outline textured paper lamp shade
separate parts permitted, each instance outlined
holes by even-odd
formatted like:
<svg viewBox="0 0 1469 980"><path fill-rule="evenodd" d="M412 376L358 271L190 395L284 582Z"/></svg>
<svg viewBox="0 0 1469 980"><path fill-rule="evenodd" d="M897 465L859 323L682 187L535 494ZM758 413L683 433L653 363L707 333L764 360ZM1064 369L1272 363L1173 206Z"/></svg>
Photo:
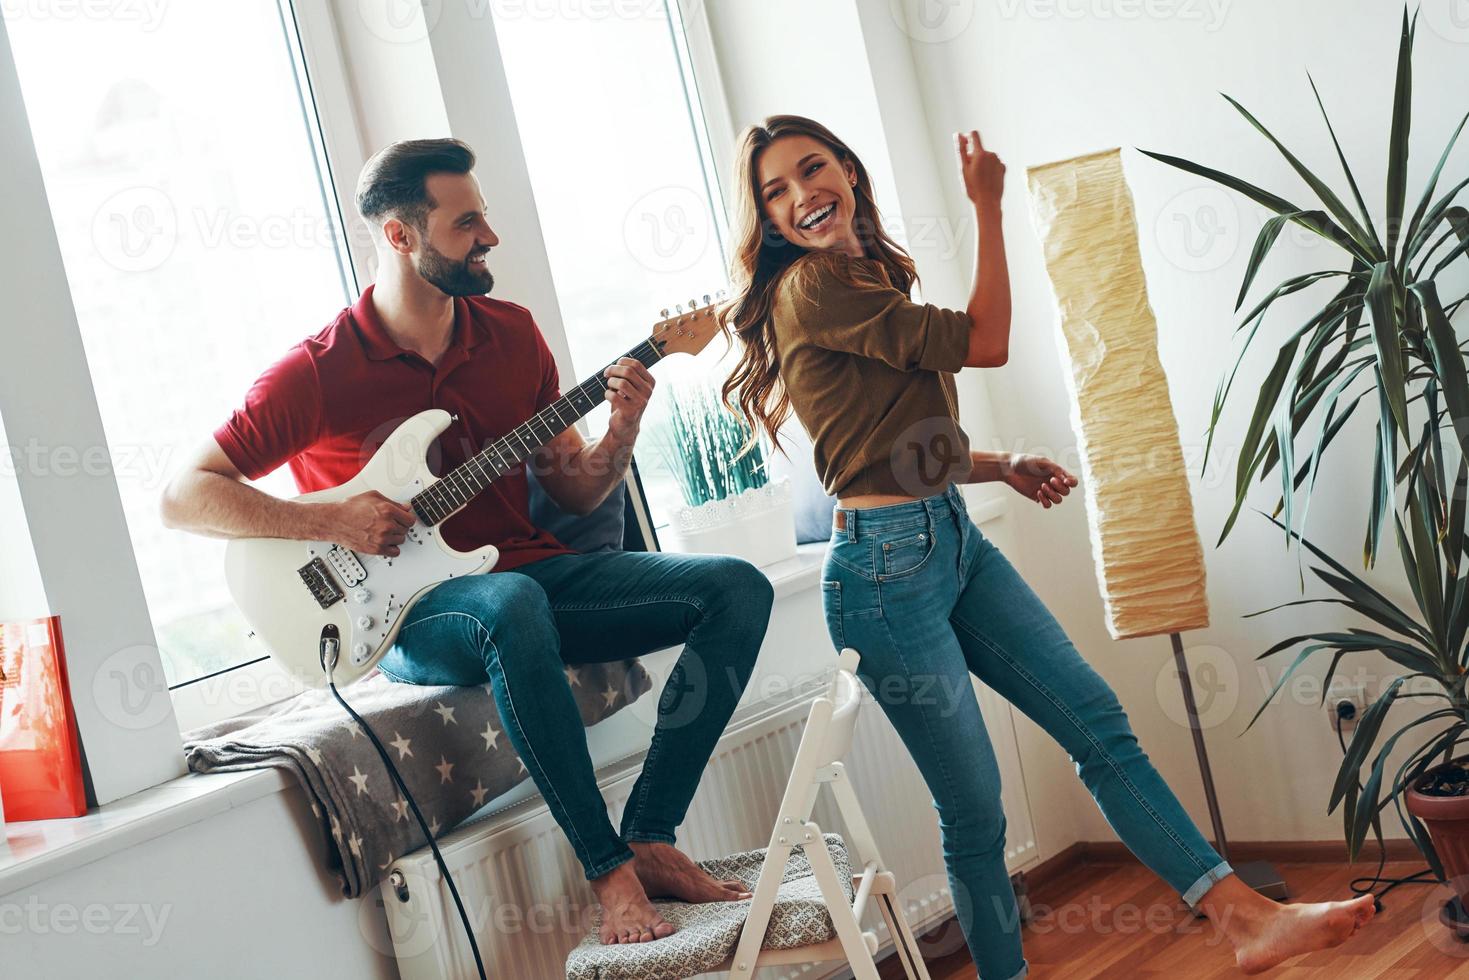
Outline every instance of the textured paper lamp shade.
<svg viewBox="0 0 1469 980"><path fill-rule="evenodd" d="M1067 383L1072 396L1072 424L1080 439L1082 481L1095 563L1109 631L1114 639L1134 638L1206 627L1209 623L1203 555L1195 523L1183 455L1163 369L1158 357L1156 320L1149 305L1137 240L1134 209L1117 148L1028 169L1031 215L1042 244L1071 367Z"/></svg>

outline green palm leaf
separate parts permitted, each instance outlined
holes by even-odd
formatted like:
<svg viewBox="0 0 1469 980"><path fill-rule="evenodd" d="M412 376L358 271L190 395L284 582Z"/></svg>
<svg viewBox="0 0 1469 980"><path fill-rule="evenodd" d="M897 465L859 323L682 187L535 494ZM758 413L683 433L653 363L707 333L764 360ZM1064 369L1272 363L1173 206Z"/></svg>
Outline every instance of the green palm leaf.
<svg viewBox="0 0 1469 980"><path fill-rule="evenodd" d="M1386 761L1398 742L1405 734L1422 725L1453 717L1453 711L1440 710L1421 717L1405 725L1392 735L1378 752L1369 775L1347 819L1353 828L1348 838L1349 858L1355 860L1365 839L1366 831L1374 822L1379 810L1379 800ZM1353 770L1351 778L1355 781L1361 763L1357 770ZM1354 738L1353 747L1358 739ZM1384 708L1383 717L1387 714Z"/></svg>
<svg viewBox="0 0 1469 980"><path fill-rule="evenodd" d="M1398 55L1394 102L1388 152L1386 205L1387 251L1389 257L1393 256L1400 236L1405 196L1411 122L1411 106L1412 84L1411 55L1413 44L1413 27L1416 23L1416 13L1411 25L1405 7Z"/></svg>
<svg viewBox="0 0 1469 980"><path fill-rule="evenodd" d="M1262 262L1277 240L1286 223L1296 219L1300 212L1293 212L1286 214L1276 215L1268 219L1263 225L1255 241L1235 304L1235 312L1239 310L1257 273Z"/></svg>
<svg viewBox="0 0 1469 980"><path fill-rule="evenodd" d="M1272 133L1239 103L1225 93L1224 98L1240 112L1250 124L1265 136L1285 158L1290 165L1306 182L1336 220L1367 255L1381 256L1381 248L1359 223L1328 185L1318 177L1308 168Z"/></svg>
<svg viewBox="0 0 1469 980"><path fill-rule="evenodd" d="M1391 416L1392 429L1386 436L1393 441L1399 432L1406 433L1408 428L1403 362L1400 339L1393 307L1393 271L1390 262L1384 261L1374 265L1366 296L1367 306L1371 316L1373 337L1380 371L1378 382L1383 388Z"/></svg>
<svg viewBox="0 0 1469 980"><path fill-rule="evenodd" d="M1308 70L1307 77L1315 99L1319 108L1356 204L1364 222L1371 242L1377 246L1377 250L1381 253L1381 246L1366 205L1331 122L1320 94Z"/></svg>
<svg viewBox="0 0 1469 980"><path fill-rule="evenodd" d="M1456 142L1466 123L1469 123L1469 113L1466 113L1454 131L1438 162L1416 209L1409 223L1404 239L1410 243L1417 240L1417 232L1429 206L1430 200L1435 190L1443 168ZM1402 268L1406 270L1406 261L1409 256L1405 254Z"/></svg>
<svg viewBox="0 0 1469 980"><path fill-rule="evenodd" d="M1176 168L1201 176L1241 193L1277 214L1291 214L1293 222L1342 247L1364 261L1370 263L1376 261L1375 256L1363 247L1341 228L1320 212L1303 209L1276 194L1266 191L1240 179L1205 166L1167 154L1135 148L1144 154Z"/></svg>
<svg viewBox="0 0 1469 980"><path fill-rule="evenodd" d="M1375 740L1404 680L1400 676L1391 682L1388 687L1363 714L1342 762L1328 804L1328 813L1333 812L1342 801L1350 784L1354 786L1359 771L1367 754Z"/></svg>
<svg viewBox="0 0 1469 980"><path fill-rule="evenodd" d="M1433 277L1437 277L1454 260L1469 250L1469 210L1462 207L1448 209L1444 217L1451 225L1452 232L1456 234L1460 240L1458 245L1453 248L1434 268Z"/></svg>
<svg viewBox="0 0 1469 980"><path fill-rule="evenodd" d="M1442 384L1446 405L1461 451L1469 455L1469 376L1453 330L1439 300L1435 282L1428 280L1415 283L1409 288L1419 303L1427 327L1428 345L1435 373Z"/></svg>
<svg viewBox="0 0 1469 980"><path fill-rule="evenodd" d="M1453 202L1461 191L1469 186L1469 177L1466 177L1449 189L1430 209L1406 247L1409 258L1417 255L1449 213L1464 210L1453 206Z"/></svg>

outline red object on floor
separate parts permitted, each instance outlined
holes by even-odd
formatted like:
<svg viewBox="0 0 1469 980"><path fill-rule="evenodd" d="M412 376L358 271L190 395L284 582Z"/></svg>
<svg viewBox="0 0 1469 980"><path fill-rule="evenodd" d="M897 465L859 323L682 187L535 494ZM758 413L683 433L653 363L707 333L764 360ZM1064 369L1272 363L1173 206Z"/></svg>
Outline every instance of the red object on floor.
<svg viewBox="0 0 1469 980"><path fill-rule="evenodd" d="M11 822L79 816L87 810L75 716L70 695L59 617L53 617L0 624L0 729L0 797L3 801L5 819Z"/></svg>

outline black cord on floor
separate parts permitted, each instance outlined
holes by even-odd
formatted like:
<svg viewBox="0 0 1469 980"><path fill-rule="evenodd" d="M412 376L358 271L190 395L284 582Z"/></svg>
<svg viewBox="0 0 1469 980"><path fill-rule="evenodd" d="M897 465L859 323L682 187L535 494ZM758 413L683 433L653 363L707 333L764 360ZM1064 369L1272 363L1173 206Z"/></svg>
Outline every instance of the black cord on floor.
<svg viewBox="0 0 1469 980"><path fill-rule="evenodd" d="M487 976L469 918L454 881L435 839L414 798L382 744L371 728L340 694L331 676L331 669L327 667L327 682L333 696L361 727L377 750L390 774L412 811L424 834L457 908L463 927L474 957L480 980L487 980Z"/></svg>
<svg viewBox="0 0 1469 980"><path fill-rule="evenodd" d="M1393 878L1383 877L1382 873L1385 867L1387 851L1384 841L1379 838L1379 864L1375 875L1354 878L1348 886L1355 896L1372 894L1374 898L1374 908L1377 913L1383 911L1382 897L1397 887L1413 884L1435 884L1439 881L1430 867L1410 875ZM1347 750L1342 730L1342 717L1338 714L1336 718L1335 728L1344 758ZM1382 884L1387 885L1380 891L1374 891L1375 887Z"/></svg>

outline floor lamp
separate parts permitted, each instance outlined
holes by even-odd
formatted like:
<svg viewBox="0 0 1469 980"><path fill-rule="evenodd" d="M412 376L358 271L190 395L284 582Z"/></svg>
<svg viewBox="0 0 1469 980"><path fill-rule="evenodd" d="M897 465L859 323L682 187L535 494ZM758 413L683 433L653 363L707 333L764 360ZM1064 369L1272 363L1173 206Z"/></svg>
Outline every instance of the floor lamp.
<svg viewBox="0 0 1469 980"><path fill-rule="evenodd" d="M1082 484L1094 559L1111 637L1121 639L1169 634L1218 851L1228 861L1228 847L1180 632L1209 625L1204 565L1181 446L1164 372L1157 353L1157 330L1140 261L1133 204L1122 170L1120 151L1116 148L1028 169L1031 217L1041 240L1070 366L1071 423L1079 438ZM1240 879L1271 898L1285 899L1285 885L1269 862L1250 862L1233 866Z"/></svg>

